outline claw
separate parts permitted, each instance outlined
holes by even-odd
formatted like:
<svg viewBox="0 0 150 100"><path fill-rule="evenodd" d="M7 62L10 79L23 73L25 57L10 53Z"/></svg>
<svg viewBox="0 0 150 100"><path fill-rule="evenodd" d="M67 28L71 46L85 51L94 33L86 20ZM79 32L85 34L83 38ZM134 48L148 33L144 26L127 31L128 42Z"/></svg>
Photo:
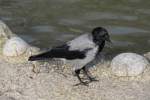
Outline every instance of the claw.
<svg viewBox="0 0 150 100"><path fill-rule="evenodd" d="M87 82L81 82L74 85L75 86L84 85L85 86L89 86L89 83Z"/></svg>
<svg viewBox="0 0 150 100"><path fill-rule="evenodd" d="M90 82L97 81L99 81L89 75L88 70L87 71L86 66L85 66L82 68L85 74L89 80Z"/></svg>

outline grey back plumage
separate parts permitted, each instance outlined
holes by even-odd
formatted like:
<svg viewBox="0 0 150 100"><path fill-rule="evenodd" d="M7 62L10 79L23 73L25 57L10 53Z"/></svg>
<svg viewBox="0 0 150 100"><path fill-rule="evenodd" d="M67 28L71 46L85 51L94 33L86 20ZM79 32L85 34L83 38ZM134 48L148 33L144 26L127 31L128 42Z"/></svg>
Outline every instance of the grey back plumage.
<svg viewBox="0 0 150 100"><path fill-rule="evenodd" d="M74 39L71 41L70 41L66 43L70 46L69 50L78 50L82 51L86 48L94 48L96 46L94 42L93 43L92 35L90 34L84 34L80 36L79 37Z"/></svg>
<svg viewBox="0 0 150 100"><path fill-rule="evenodd" d="M93 38L91 34L84 34L79 37L74 39L75 40L70 41L67 43L70 47L69 50L76 50L85 51L86 53L86 57L83 59L68 60L72 65L73 66L73 70L79 69L86 65L88 63L92 61L95 57L97 53L99 47L93 42Z"/></svg>

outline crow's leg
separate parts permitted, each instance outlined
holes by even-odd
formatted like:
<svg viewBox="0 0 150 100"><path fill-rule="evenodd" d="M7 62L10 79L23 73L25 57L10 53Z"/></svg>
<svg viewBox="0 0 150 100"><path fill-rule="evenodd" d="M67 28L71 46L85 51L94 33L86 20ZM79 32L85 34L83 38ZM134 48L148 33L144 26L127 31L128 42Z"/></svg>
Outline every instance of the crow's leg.
<svg viewBox="0 0 150 100"><path fill-rule="evenodd" d="M89 75L88 69L87 69L85 65L82 69L85 74L90 81L90 82L95 81L99 81Z"/></svg>
<svg viewBox="0 0 150 100"><path fill-rule="evenodd" d="M86 82L82 81L82 79L81 79L79 74L80 74L81 69L77 69L76 71L75 69L75 73L77 77L80 82L81 83L79 83L74 86L83 85L87 86L89 84Z"/></svg>

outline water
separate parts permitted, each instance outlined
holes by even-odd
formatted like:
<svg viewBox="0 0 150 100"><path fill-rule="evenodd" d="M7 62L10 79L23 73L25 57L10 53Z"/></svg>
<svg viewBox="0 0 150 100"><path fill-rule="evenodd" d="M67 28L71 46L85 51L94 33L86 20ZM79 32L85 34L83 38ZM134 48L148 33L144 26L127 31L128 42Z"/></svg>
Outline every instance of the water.
<svg viewBox="0 0 150 100"><path fill-rule="evenodd" d="M100 26L106 27L108 29L114 44L112 48L105 47L105 51L110 53L131 52L144 53L150 51L150 1L148 0L117 0L119 1L113 0L75 0L0 0L0 19L6 22L13 31L14 32L31 44L39 47L44 48L50 47L62 44L85 32L90 32L93 27Z"/></svg>

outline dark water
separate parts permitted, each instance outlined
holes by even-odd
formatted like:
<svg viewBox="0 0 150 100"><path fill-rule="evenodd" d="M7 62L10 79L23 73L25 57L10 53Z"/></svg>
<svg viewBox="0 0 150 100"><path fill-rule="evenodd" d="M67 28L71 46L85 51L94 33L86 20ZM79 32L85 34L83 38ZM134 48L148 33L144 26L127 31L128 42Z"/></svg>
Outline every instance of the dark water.
<svg viewBox="0 0 150 100"><path fill-rule="evenodd" d="M110 53L129 52L133 52L142 53L150 51L150 1L148 0L90 0L0 0L0 19L6 22L13 31L24 39L28 42L32 44L42 48L56 46L54 45L62 44L67 41L85 32L90 32L92 28L98 26L102 26L107 28L114 43L113 48L106 48L105 50Z"/></svg>

